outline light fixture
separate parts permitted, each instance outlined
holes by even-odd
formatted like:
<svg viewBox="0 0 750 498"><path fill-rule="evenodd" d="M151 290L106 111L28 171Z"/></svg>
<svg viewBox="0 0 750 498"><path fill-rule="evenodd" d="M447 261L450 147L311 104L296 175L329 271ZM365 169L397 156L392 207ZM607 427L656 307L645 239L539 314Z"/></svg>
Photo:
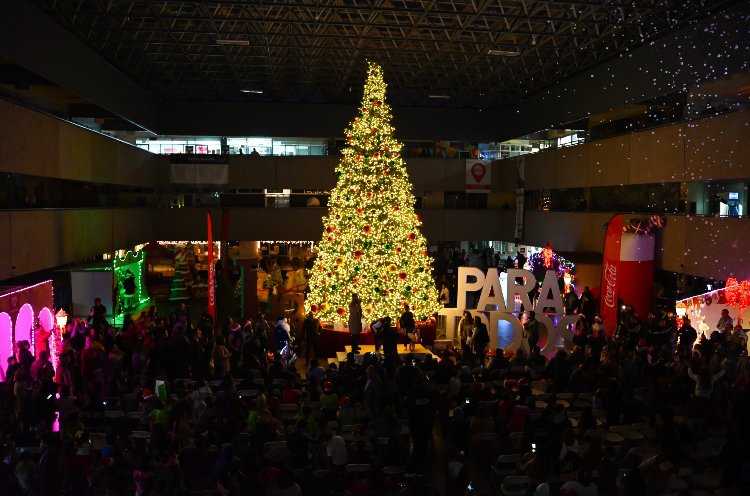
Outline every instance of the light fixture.
<svg viewBox="0 0 750 498"><path fill-rule="evenodd" d="M431 95L428 95L428 98L435 99L451 99L451 96L447 95L435 94Z"/></svg>
<svg viewBox="0 0 750 498"><path fill-rule="evenodd" d="M244 46L249 46L250 42L248 40L230 39L217 39L216 42L217 45L223 45Z"/></svg>
<svg viewBox="0 0 750 498"><path fill-rule="evenodd" d="M507 50L493 49L489 49L487 53L487 55L497 56L514 57L520 55L520 52L517 50Z"/></svg>
<svg viewBox="0 0 750 498"><path fill-rule="evenodd" d="M256 94L263 94L263 90L253 89L242 89L239 91L243 93Z"/></svg>
<svg viewBox="0 0 750 498"><path fill-rule="evenodd" d="M59 308L61 309L55 315L57 326L62 329L67 325L68 318L67 314L63 308Z"/></svg>

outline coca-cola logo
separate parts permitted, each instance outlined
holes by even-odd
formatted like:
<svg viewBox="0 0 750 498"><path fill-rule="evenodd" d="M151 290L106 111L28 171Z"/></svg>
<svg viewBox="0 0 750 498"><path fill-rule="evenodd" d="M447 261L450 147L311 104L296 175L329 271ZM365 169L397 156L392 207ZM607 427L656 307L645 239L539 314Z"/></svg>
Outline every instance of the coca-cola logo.
<svg viewBox="0 0 750 498"><path fill-rule="evenodd" d="M617 267L618 266L605 262L604 277L605 284L604 295L604 300L607 307L612 308L616 307L616 289Z"/></svg>

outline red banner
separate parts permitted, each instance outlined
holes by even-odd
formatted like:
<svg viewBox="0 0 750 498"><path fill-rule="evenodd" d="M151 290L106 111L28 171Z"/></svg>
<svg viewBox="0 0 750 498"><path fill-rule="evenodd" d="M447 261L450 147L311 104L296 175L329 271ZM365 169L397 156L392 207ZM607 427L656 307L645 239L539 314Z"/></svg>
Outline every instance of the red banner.
<svg viewBox="0 0 750 498"><path fill-rule="evenodd" d="M615 215L608 223L605 239L602 272L601 288L600 311L601 317L607 334L612 336L617 326L617 310L619 293L618 290L618 268L620 261L620 255L621 239L623 232L623 215Z"/></svg>
<svg viewBox="0 0 750 498"><path fill-rule="evenodd" d="M213 246L212 227L210 213L207 216L208 246L208 313L215 319L216 318L215 311L215 269L213 253Z"/></svg>

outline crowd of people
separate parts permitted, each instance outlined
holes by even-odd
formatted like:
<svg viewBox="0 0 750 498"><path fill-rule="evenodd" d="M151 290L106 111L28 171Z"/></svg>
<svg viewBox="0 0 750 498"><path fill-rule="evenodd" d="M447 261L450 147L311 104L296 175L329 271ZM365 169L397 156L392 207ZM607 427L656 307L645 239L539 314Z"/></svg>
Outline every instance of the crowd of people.
<svg viewBox="0 0 750 498"><path fill-rule="evenodd" d="M0 391L0 489L9 494L189 494L378 495L489 494L662 494L693 490L745 494L750 491L750 467L747 461L750 434L744 419L750 408L750 373L744 332L726 314L711 335L699 337L686 319L678 328L675 317L663 312L641 321L632 309L623 312L618 329L607 335L595 317L581 314L572 341L549 359L539 353L547 337L531 315L525 321L529 348L511 353L498 349L487 355L481 320L467 312L461 319L454 349L424 356L411 353L390 337L384 354L348 355L345 362L329 364L317 356L314 343L319 325L309 315L298 337L283 317L273 324L264 315L216 327L207 313L194 325L184 304L164 318L154 306L117 329L109 325L100 302L87 320L74 319L63 336L59 367L54 371L44 347L36 359L24 344L8 361L7 378ZM294 342L304 360L286 362L280 351ZM377 325L393 333L391 321Z"/></svg>

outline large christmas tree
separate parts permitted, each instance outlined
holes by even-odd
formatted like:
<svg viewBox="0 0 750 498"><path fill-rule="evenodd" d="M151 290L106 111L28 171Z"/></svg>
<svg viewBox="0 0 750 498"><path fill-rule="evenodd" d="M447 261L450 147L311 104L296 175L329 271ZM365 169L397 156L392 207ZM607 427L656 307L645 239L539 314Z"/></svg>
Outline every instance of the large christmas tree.
<svg viewBox="0 0 750 498"><path fill-rule="evenodd" d="M345 131L349 145L342 152L343 156L336 170L338 181L330 196L328 214L323 217L324 231L309 284L311 290L305 305L323 321L347 320L352 291L361 298L364 320L371 321L378 317L389 316L396 320L404 310L404 304L409 304L416 317L423 319L439 310L438 293L431 275L431 258L428 254L426 240L420 231L421 220L414 210L415 201L403 158L399 155L403 145L394 139L390 108L385 102L386 87L380 65L370 63L363 97L358 115Z"/></svg>

